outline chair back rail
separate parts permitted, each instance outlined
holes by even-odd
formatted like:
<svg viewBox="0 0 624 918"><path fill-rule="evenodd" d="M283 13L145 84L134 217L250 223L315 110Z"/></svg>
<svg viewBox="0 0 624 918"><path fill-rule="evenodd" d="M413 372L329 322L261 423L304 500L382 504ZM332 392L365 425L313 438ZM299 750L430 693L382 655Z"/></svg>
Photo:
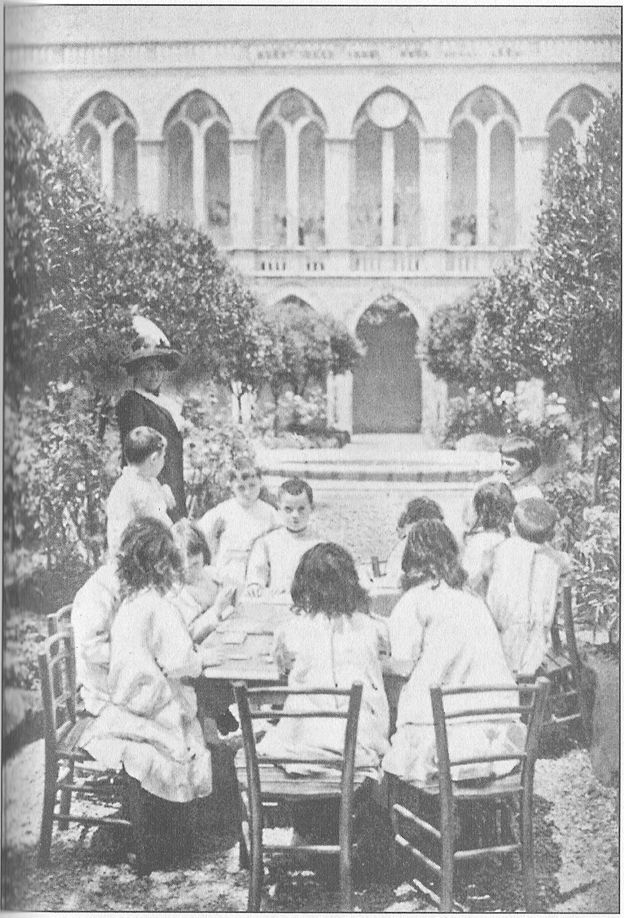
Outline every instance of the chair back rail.
<svg viewBox="0 0 624 918"><path fill-rule="evenodd" d="M48 632L48 635L51 636L59 632L68 630L71 626L71 617L72 605L68 604L63 606L55 612L50 613L46 616Z"/></svg>
<svg viewBox="0 0 624 918"><path fill-rule="evenodd" d="M311 854L321 852L337 854L339 859L342 910L350 910L352 893L351 864L351 824L353 815L355 764L358 722L363 688L361 682L355 682L350 689L313 687L309 689L284 687L248 689L244 682L236 682L234 688L241 724L247 781L246 795L249 818L249 838L251 850L251 863L249 909L255 911L259 909L261 896L263 807L261 777L261 766L278 766L300 764L329 766L342 765L340 786L339 827L339 845L299 845L297 850ZM345 738L342 758L322 759L317 756L299 757L258 757L252 721L272 717L303 718L326 717L346 720ZM281 711L251 710L250 700L277 701L282 702L290 695L324 696L348 699L347 708L328 711ZM316 796L323 797L327 791L323 786L323 779L319 778ZM270 845L271 850L289 850L283 846ZM247 833L244 827L242 836L246 839Z"/></svg>
<svg viewBox="0 0 624 918"><path fill-rule="evenodd" d="M67 723L72 724L76 723L76 676L73 632L70 627L69 631L54 633L44 643L43 648L38 655L46 736L46 743L56 744L58 731Z"/></svg>

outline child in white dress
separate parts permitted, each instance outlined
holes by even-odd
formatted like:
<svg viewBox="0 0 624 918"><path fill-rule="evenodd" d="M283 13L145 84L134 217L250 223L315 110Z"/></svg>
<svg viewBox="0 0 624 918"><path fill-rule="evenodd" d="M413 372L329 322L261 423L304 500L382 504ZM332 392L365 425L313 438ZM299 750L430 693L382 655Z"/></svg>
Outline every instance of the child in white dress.
<svg viewBox="0 0 624 918"><path fill-rule="evenodd" d="M124 453L127 463L111 490L106 505L108 550L110 559L114 559L118 551L125 528L133 520L139 517L153 517L160 520L167 526L173 525L167 511L176 505L170 486L160 484L158 477L164 465L167 442L164 436L151 427L136 427L128 433L124 441Z"/></svg>
<svg viewBox="0 0 624 918"><path fill-rule="evenodd" d="M473 498L476 520L474 525L464 536L462 559L462 565L467 574L467 587L478 595L485 598L493 561L493 550L506 538L510 537L510 527L516 502L508 485L503 482L492 482L483 485L478 489Z"/></svg>
<svg viewBox="0 0 624 918"><path fill-rule="evenodd" d="M565 574L570 570L571 562L568 555L553 548L547 544L553 537L557 518L556 510L544 500L529 499L517 504L513 519L516 534L498 546L494 553L492 573L487 594L487 602L494 620L500 632L503 649L509 666L518 675L533 675L540 665L550 644L550 631L554 617L560 588Z"/></svg>
<svg viewBox="0 0 624 918"><path fill-rule="evenodd" d="M438 503L427 497L417 497L409 502L399 518L397 525L397 533L399 540L389 553L386 563L386 569L383 578L375 580L376 584L397 588L401 588L403 576L402 561L407 536L412 525L422 519L435 519L444 520L443 513Z"/></svg>
<svg viewBox="0 0 624 918"><path fill-rule="evenodd" d="M183 562L169 528L156 519L143 519L119 554L117 569L123 599L112 623L108 684L110 700L84 735L83 748L107 768L118 770L122 768L150 794L171 802L184 803L211 793L211 761L196 714L196 692L183 680L199 676L204 665L213 663L215 654L204 649L195 650L180 613L166 596L183 573Z"/></svg>
<svg viewBox="0 0 624 918"><path fill-rule="evenodd" d="M394 672L409 677L400 694L397 716L397 729L383 763L384 770L408 783L427 783L437 776L436 746L430 697L431 686L507 685L514 690L480 696L461 696L461 707L477 708L518 703L514 678L505 660L498 635L487 608L482 600L463 589L466 576L459 563L459 551L453 535L443 522L436 520L421 520L410 530L403 559L406 591L390 616L391 664ZM452 722L447 728L451 757L515 752L523 748L525 729L518 719L493 720L476 714L472 719ZM454 780L465 780L505 774L515 766L513 760L454 766Z"/></svg>
<svg viewBox="0 0 624 918"><path fill-rule="evenodd" d="M244 585L247 564L252 545L256 539L279 526L279 516L275 508L260 498L261 478L258 469L247 461L240 461L234 465L230 473L230 486L234 497L220 503L205 513L197 523L209 543L217 578L220 582L238 586Z"/></svg>
<svg viewBox="0 0 624 918"><path fill-rule="evenodd" d="M308 483L299 478L292 478L283 482L278 491L279 513L282 524L279 528L261 537L254 542L248 561L246 579L246 594L251 597L258 597L262 595L280 595L289 594L296 568L304 552L319 541L308 529L313 507L313 491Z"/></svg>
<svg viewBox="0 0 624 918"><path fill-rule="evenodd" d="M329 687L350 688L355 680L364 683L358 730L356 766L378 781L380 760L388 747L389 711L383 684L382 663L388 651L386 624L368 614L366 594L359 582L353 560L347 551L334 543L319 543L305 552L296 570L291 590L293 602L301 612L276 632L274 653L281 672L288 673L288 684L294 687ZM346 720L286 719L269 729L258 747L258 755L326 758L329 764L343 753ZM347 699L334 700L323 696L298 697L286 700L286 708L305 710L326 709L329 701L347 707ZM291 770L295 773L317 771L319 766L295 766Z"/></svg>

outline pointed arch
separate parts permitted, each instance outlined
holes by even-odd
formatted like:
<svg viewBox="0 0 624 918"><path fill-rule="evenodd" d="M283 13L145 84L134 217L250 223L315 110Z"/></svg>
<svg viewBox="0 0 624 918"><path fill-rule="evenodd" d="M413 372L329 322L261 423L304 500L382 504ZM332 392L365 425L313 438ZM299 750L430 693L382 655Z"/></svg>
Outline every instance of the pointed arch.
<svg viewBox="0 0 624 918"><path fill-rule="evenodd" d="M353 245L372 247L393 245L409 247L417 246L420 241L420 139L422 132L422 120L418 111L407 95L391 86L385 86L368 96L357 111L353 124L353 137L351 167L350 235Z"/></svg>
<svg viewBox="0 0 624 918"><path fill-rule="evenodd" d="M101 91L90 97L79 109L72 121L72 133L79 153L85 164L97 177L106 195L123 211L131 211L137 204L137 158L136 147L137 125L136 120L127 105L115 95L107 91Z"/></svg>
<svg viewBox="0 0 624 918"><path fill-rule="evenodd" d="M519 123L514 107L504 95L491 86L483 85L464 96L453 111L449 124L451 137L451 180L449 238L451 245L468 246L479 245L506 246L514 244L516 233L516 169Z"/></svg>
<svg viewBox="0 0 624 918"><path fill-rule="evenodd" d="M580 148L584 145L587 134L587 130L593 118L594 109L597 101L602 98L602 94L587 84L580 84L568 90L560 97L550 110L546 123L546 130L548 134L548 152L549 158L569 143L574 141Z"/></svg>
<svg viewBox="0 0 624 918"><path fill-rule="evenodd" d="M9 114L17 119L24 118L36 123L41 127L45 127L45 122L39 110L31 100L21 93L15 91L8 94L5 99L5 114Z"/></svg>
<svg viewBox="0 0 624 918"><path fill-rule="evenodd" d="M201 89L195 88L186 93L173 104L165 118L163 129L165 144L165 209L167 213L184 221L206 229L217 246L227 246L230 241L230 145L231 125L229 117L218 101Z"/></svg>
<svg viewBox="0 0 624 918"><path fill-rule="evenodd" d="M256 131L258 139L256 163L256 238L259 245L315 248L325 244L325 136L327 128L323 113L310 97L292 86L278 94L264 108L258 120Z"/></svg>

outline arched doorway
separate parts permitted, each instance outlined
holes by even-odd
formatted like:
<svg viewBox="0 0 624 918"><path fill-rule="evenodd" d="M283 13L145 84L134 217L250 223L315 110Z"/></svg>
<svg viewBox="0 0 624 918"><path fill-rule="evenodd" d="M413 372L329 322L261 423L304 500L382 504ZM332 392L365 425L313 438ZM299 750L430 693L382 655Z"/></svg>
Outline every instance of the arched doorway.
<svg viewBox="0 0 624 918"><path fill-rule="evenodd" d="M353 433L411 433L420 431L422 415L421 382L421 368L416 356L418 324L407 308L393 297L385 297L378 300L367 309L358 322L356 333L366 348L366 353L357 363L353 372Z"/></svg>

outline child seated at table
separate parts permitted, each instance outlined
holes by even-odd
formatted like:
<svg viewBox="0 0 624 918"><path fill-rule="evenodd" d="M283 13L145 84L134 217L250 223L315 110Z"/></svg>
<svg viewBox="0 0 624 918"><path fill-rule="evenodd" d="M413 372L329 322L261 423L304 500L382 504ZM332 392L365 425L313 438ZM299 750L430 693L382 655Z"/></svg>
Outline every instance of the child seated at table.
<svg viewBox="0 0 624 918"><path fill-rule="evenodd" d="M447 686L480 685L515 686L514 678L506 662L495 626L483 600L463 589L466 575L459 562L459 549L451 532L443 522L433 519L424 519L415 524L409 533L403 559L405 593L390 616L391 667L400 675L409 677L400 694L397 715L397 728L383 762L383 769L407 782L428 782L437 776L436 745L429 688L437 683ZM447 731L452 758L460 749L463 757L482 754L513 753L522 749L525 727L516 719L482 723L478 715L469 723L452 723ZM505 774L514 767L514 761L496 761L475 765L467 764L454 769L454 779L471 779ZM517 703L519 697L513 692L502 691L500 695L462 696L471 708L492 707Z"/></svg>
<svg viewBox="0 0 624 918"><path fill-rule="evenodd" d="M464 536L462 559L462 565L467 574L467 587L485 599L492 565L494 549L505 539L510 536L510 529L513 513L516 503L510 488L505 482L492 482L480 486L473 498L476 520L473 526Z"/></svg>
<svg viewBox="0 0 624 918"><path fill-rule="evenodd" d="M220 582L236 586L244 585L247 564L252 545L257 538L278 527L280 520L276 509L260 498L261 478L259 470L248 460L239 460L233 466L228 477L233 497L210 509L197 523L207 540L212 554L216 575Z"/></svg>
<svg viewBox="0 0 624 918"><path fill-rule="evenodd" d="M215 651L195 649L179 612L167 596L183 575L183 560L174 542L170 528L158 520L145 518L129 539L124 540L124 551L119 553L117 567L122 600L111 627L110 667L108 680L110 700L84 734L81 746L106 768L118 770L123 768L137 789L148 808L150 795L172 803L185 803L210 794L212 785L211 756L205 746L198 717L195 691L183 680L201 675L203 666L215 663ZM154 854L154 835L165 826L151 825L149 838L145 839L149 860ZM170 814L172 822L180 813L173 807ZM149 866L144 863L140 869L149 871Z"/></svg>
<svg viewBox="0 0 624 918"><path fill-rule="evenodd" d="M540 665L550 644L550 631L554 617L560 588L564 575L571 569L571 560L568 555L547 544L554 536L557 514L554 508L543 499L528 499L517 504L513 518L516 533L500 544L494 552L492 572L487 593L487 603L500 634L503 648L509 667L520 676L533 675Z"/></svg>
<svg viewBox="0 0 624 918"><path fill-rule="evenodd" d="M278 491L279 513L282 525L278 528L256 540L251 550L247 567L246 584L246 594L251 597L258 597L263 594L274 595L289 594L296 568L304 552L319 541L309 530L310 517L313 511L313 491L308 483L299 478L292 478L283 482Z"/></svg>
<svg viewBox="0 0 624 918"><path fill-rule="evenodd" d="M198 526L184 518L174 525L174 536L182 553L184 561L184 576L181 588L177 590L172 598L182 615L194 643L199 644L216 628L227 612L232 607L235 591L234 587L222 586L218 583L214 569L210 564L211 556L207 541Z"/></svg>
<svg viewBox="0 0 624 918"><path fill-rule="evenodd" d="M388 747L389 714L382 673L382 661L388 650L386 624L368 614L367 596L359 581L352 557L345 549L333 543L319 543L306 551L299 561L292 584L291 595L299 614L280 627L275 634L274 654L280 672L288 675L288 685L295 687L327 687L350 688L355 680L364 683L357 739L356 766L378 781L380 760ZM332 760L342 756L346 720L310 719L284 719L268 730L258 746L258 756L311 757ZM327 710L328 696L295 696L287 699L285 708L299 710ZM322 773L324 766L285 766L285 770L297 774ZM330 701L347 707L348 698Z"/></svg>
<svg viewBox="0 0 624 918"><path fill-rule="evenodd" d="M480 485L497 482L507 483L511 489L516 503L529 498L541 499L544 495L536 482L535 477L541 463L540 451L536 444L528 438L513 436L506 439L500 447L501 470L480 483ZM476 518L473 499L475 491L465 505L462 516L465 532L470 531L475 524Z"/></svg>
<svg viewBox="0 0 624 918"><path fill-rule="evenodd" d="M127 463L112 488L106 503L108 553L111 560L117 554L125 528L133 520L139 517L154 517L170 527L173 523L167 511L175 506L175 500L169 486L160 484L158 477L164 465L167 442L165 437L153 428L141 426L133 429L126 435L123 445L124 455Z"/></svg>
<svg viewBox="0 0 624 918"><path fill-rule="evenodd" d="M402 568L402 560L408 534L412 525L422 519L444 519L442 510L437 502L427 497L418 497L409 501L405 509L399 517L397 525L397 535L399 540L388 555L384 577L376 580L378 584L391 587L400 588L402 584L403 573Z"/></svg>

